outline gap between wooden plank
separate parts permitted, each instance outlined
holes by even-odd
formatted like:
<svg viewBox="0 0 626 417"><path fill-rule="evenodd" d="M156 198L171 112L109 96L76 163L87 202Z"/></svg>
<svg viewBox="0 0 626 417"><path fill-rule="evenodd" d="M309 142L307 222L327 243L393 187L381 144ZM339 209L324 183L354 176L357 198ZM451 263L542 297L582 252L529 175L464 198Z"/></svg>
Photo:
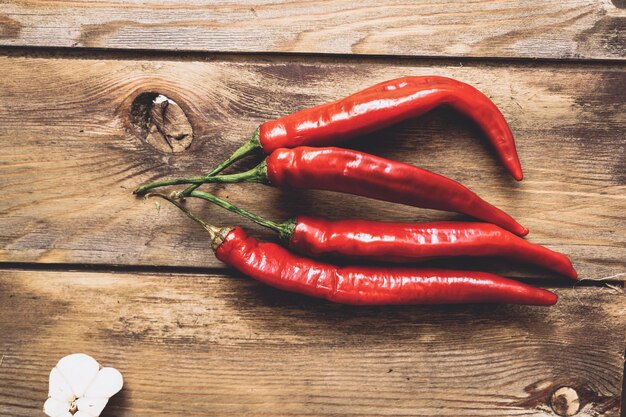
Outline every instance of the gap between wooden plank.
<svg viewBox="0 0 626 417"><path fill-rule="evenodd" d="M521 57L492 57L407 55L380 55L370 54L358 55L350 54L279 52L225 52L213 51L207 52L181 49L173 50L82 48L59 47L23 46L0 45L0 56L49 58L60 57L71 59L136 60L153 59L175 61L219 60L225 62L261 62L321 64L330 63L357 63L371 65L415 66L464 65L475 67L487 66L492 67L547 68L561 68L576 69L580 68L599 69L626 69L626 60L622 59L552 58L546 57L533 58Z"/></svg>
<svg viewBox="0 0 626 417"><path fill-rule="evenodd" d="M213 275L225 276L235 279L252 279L225 265L223 268L217 267L208 267L141 265L88 264L70 263L32 263L10 262L0 262L0 270L29 272L30 271L53 272L74 272L107 273L150 274ZM579 281L575 281L564 278L530 278L508 274L507 278L533 285L549 288L603 287L612 286L620 288L626 287L626 282L618 278L607 280L584 279ZM419 268L419 264L414 267Z"/></svg>

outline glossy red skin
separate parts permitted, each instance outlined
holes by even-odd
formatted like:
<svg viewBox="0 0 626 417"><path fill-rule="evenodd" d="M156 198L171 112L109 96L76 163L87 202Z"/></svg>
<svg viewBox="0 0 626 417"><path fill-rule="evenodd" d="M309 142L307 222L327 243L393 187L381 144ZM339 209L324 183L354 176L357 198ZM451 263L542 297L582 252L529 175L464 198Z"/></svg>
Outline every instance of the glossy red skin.
<svg viewBox="0 0 626 417"><path fill-rule="evenodd" d="M497 225L519 235L526 235L529 231L503 211L488 203L459 183L443 176L411 165L386 159L357 151L340 148L319 148L300 147L292 149L278 149L266 158L267 174L270 183L279 187L328 190L369 197L381 200L426 208L459 212Z"/></svg>
<svg viewBox="0 0 626 417"><path fill-rule="evenodd" d="M558 296L548 291L484 272L427 269L372 267L340 267L320 262L296 255L277 244L261 242L247 236L242 229L237 227L230 231L216 251L217 258L252 278L276 288L344 304L359 305L486 303L503 303L537 305L554 305Z"/></svg>
<svg viewBox="0 0 626 417"><path fill-rule="evenodd" d="M346 220L332 221L320 218L299 215L295 220L295 226L289 242L290 247L302 253L312 256L366 257L391 262L410 262L445 257L475 257L496 256L543 267L576 280L577 274L570 261L565 255L536 244L531 243L497 226L487 223L465 222L399 223L358 220Z"/></svg>
<svg viewBox="0 0 626 417"><path fill-rule="evenodd" d="M322 146L333 145L345 140L381 129L408 119L420 116L439 106L448 105L475 121L486 135L506 168L516 180L521 180L523 176L512 133L503 115L491 100L472 86L449 78L433 76L424 77L412 76L387 81L368 88L340 100L300 111L284 117L262 124L259 133L259 140L264 151L268 154L279 148L290 148L300 146Z"/></svg>

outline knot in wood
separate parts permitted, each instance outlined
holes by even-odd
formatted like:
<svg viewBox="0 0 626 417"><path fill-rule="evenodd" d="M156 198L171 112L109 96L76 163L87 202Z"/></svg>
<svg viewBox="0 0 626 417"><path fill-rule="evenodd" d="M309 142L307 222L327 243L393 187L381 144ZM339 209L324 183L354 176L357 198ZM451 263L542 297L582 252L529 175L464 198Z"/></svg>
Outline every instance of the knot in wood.
<svg viewBox="0 0 626 417"><path fill-rule="evenodd" d="M193 129L185 113L177 103L164 95L156 93L145 93L138 96L133 102L130 112L131 123L137 128L143 140L154 148L166 153L180 153L189 147L193 139Z"/></svg>
<svg viewBox="0 0 626 417"><path fill-rule="evenodd" d="M557 414L561 416L573 416L579 411L580 401L578 394L572 387L561 387L552 394L551 401L551 409Z"/></svg>

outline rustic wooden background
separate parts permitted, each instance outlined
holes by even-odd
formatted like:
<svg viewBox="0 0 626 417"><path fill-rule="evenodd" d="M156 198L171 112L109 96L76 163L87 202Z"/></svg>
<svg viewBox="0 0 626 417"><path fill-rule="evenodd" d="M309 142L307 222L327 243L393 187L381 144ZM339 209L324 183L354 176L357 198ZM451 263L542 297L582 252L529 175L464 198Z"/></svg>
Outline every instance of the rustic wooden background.
<svg viewBox="0 0 626 417"><path fill-rule="evenodd" d="M62 355L82 351L123 372L126 386L111 402L103 416L185 415L250 416L340 415L345 416L550 416L555 415L620 416L626 328L626 1L615 0L407 2L289 1L13 1L0 1L0 324L0 416L38 416L47 394L47 374ZM205 233L173 208L130 196L134 186L157 178L201 173L225 158L265 120L340 97L385 79L420 74L448 75L479 87L502 109L515 134L526 178L521 184L509 179L475 125L445 108L346 145L418 165L457 179L510 213L531 230L528 239L570 255L583 280L576 284L538 269L494 260L439 262L447 266L485 269L555 290L561 297L556 307L487 306L352 308L275 291L225 268L212 255ZM321 192L284 192L256 184L209 188L221 196L277 221L298 213L391 220L455 219L461 216ZM273 239L272 235L217 208L191 201L191 207L216 224L243 224L258 237ZM165 122L137 109L159 93L177 102ZM170 146L160 135L137 126L158 123L161 130L194 131L192 140ZM554 392L568 386L576 393L566 401ZM250 159L237 166L242 169L256 163Z"/></svg>

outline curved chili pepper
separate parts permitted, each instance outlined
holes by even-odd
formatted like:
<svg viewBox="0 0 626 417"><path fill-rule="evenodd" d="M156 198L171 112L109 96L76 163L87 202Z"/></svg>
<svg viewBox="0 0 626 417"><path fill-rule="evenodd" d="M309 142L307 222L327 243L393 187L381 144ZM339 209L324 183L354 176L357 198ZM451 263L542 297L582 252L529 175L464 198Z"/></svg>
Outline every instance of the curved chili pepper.
<svg viewBox="0 0 626 417"><path fill-rule="evenodd" d="M521 180L523 176L512 133L502 114L493 102L482 93L470 85L445 77L405 77L381 83L343 99L304 110L261 125L259 136L260 145L265 153L269 153L279 148L302 146L326 146L387 127L405 120L419 116L441 105L448 105L475 121L485 133L507 169L516 180Z"/></svg>
<svg viewBox="0 0 626 417"><path fill-rule="evenodd" d="M257 151L268 154L279 148L291 148L301 146L322 146L333 145L345 140L390 126L399 122L422 115L439 106L448 105L470 118L479 125L491 143L506 168L516 180L521 180L523 176L512 133L503 115L489 98L472 86L450 78L437 76L409 76L383 82L334 102L324 104L297 112L262 124L249 141L239 148L225 161L207 175L215 175L236 161ZM181 193L187 197L196 186L191 186Z"/></svg>
<svg viewBox="0 0 626 417"><path fill-rule="evenodd" d="M548 306L556 303L558 297L549 291L524 284L489 273L470 271L452 271L448 270L349 266L341 267L316 261L294 254L277 244L258 241L248 235L240 228L218 228L207 224L190 213L175 200L159 195L175 204L195 220L200 222L211 235L212 245L218 259L254 279L276 288L344 304L359 305L438 304L467 303L505 303Z"/></svg>
<svg viewBox="0 0 626 417"><path fill-rule="evenodd" d="M411 165L352 150L337 148L319 148L300 147L292 149L278 149L256 167L246 172L220 176L211 176L161 181L139 187L134 193L141 194L152 188L165 185L215 183L258 182L281 187L335 191L419 207L458 212L495 224L522 236L527 234L528 230L503 211L488 203L459 183L448 178Z"/></svg>
<svg viewBox="0 0 626 417"><path fill-rule="evenodd" d="M411 262L446 257L478 257L495 256L540 266L576 280L577 273L567 256L537 244L529 242L493 224L473 222L447 222L413 223L382 222L362 220L341 220L335 221L309 216L300 216L278 223L265 219L209 193L193 191L190 196L209 201L228 210L239 214L261 225L277 232L290 248L307 255L315 257L328 255L352 258L363 257L389 262Z"/></svg>

